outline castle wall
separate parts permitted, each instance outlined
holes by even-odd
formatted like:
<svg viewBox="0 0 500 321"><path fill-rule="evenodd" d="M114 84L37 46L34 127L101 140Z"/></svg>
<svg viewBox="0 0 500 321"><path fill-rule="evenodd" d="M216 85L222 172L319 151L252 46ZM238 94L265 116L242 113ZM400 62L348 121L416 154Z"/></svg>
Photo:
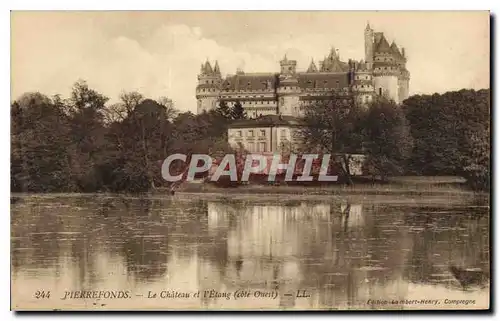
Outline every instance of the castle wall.
<svg viewBox="0 0 500 321"><path fill-rule="evenodd" d="M407 79L400 79L398 80L399 92L399 101L402 102L409 97L409 80Z"/></svg>
<svg viewBox="0 0 500 321"><path fill-rule="evenodd" d="M375 93L378 95L382 94L382 95L389 99L391 99L398 103L400 102L399 97L398 80L397 76L389 75L382 75L380 76L375 76L374 81Z"/></svg>
<svg viewBox="0 0 500 321"><path fill-rule="evenodd" d="M216 108L217 106L218 100L216 96L212 96L214 97L204 97L198 98L197 105L197 113L199 114L205 111L209 112L208 111Z"/></svg>
<svg viewBox="0 0 500 321"><path fill-rule="evenodd" d="M299 96L297 95L285 95L287 96L282 96L279 101L280 102L279 107L279 112L283 115L298 116L300 112L299 107Z"/></svg>

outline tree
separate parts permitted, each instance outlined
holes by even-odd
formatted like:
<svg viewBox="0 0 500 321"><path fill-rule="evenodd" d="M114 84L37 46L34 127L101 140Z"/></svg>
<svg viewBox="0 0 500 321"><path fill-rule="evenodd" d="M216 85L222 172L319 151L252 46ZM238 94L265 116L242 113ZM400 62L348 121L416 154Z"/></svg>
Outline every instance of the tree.
<svg viewBox="0 0 500 321"><path fill-rule="evenodd" d="M103 114L105 123L110 124L114 122L118 122L122 121L128 117L133 111L144 99L143 95L141 93L134 91L130 92L122 92L119 96L119 102L104 107Z"/></svg>
<svg viewBox="0 0 500 321"><path fill-rule="evenodd" d="M224 101L220 101L218 107L217 105L216 112L218 113L223 117L227 119L231 119L231 108L226 104L228 103Z"/></svg>
<svg viewBox="0 0 500 321"><path fill-rule="evenodd" d="M459 175L467 178L469 185L474 188L489 189L490 164L490 90L464 90L448 92L443 94L425 95L417 95L405 100L403 105L415 144L409 163L411 172L426 175Z"/></svg>
<svg viewBox="0 0 500 321"><path fill-rule="evenodd" d="M467 180L468 185L475 190L483 190L488 191L491 185L490 178L490 171L491 163L490 156L491 152L490 143L490 90L482 90L480 91L460 91L463 101L470 102L467 104L462 104L459 112L460 118L464 120L462 129L459 131L462 132L460 153L461 173Z"/></svg>
<svg viewBox="0 0 500 321"><path fill-rule="evenodd" d="M240 101L236 101L233 105L230 112L230 118L233 120L243 119L247 118L247 115Z"/></svg>
<svg viewBox="0 0 500 321"><path fill-rule="evenodd" d="M408 168L409 172L420 175L457 175L460 166L459 147L459 142L460 130L458 125L461 120L456 115L458 102L452 93L447 93L443 95L438 94L430 95L421 95L412 96L405 101L402 107L410 126L410 132L414 140L414 146Z"/></svg>
<svg viewBox="0 0 500 321"><path fill-rule="evenodd" d="M105 130L104 122L105 106L108 98L89 87L85 81L81 80L74 84L70 97L68 101L69 119L71 129L70 136L73 142L74 150L72 154L72 179L81 191L88 192L98 190L101 186L101 178L97 170L99 164L106 161L106 157L103 151L105 144L104 138Z"/></svg>
<svg viewBox="0 0 500 321"><path fill-rule="evenodd" d="M176 109L172 100L164 96L162 96L157 99L157 103L165 109L165 113L168 120L171 121L179 114L179 110Z"/></svg>
<svg viewBox="0 0 500 321"><path fill-rule="evenodd" d="M306 126L301 132L305 145L310 146L311 150L330 153L334 162L336 162L348 184L353 184L352 180L351 169L354 164L355 159L352 154L360 153L363 139L362 124L364 115L364 111L362 107L354 103L352 99L348 97L336 95L333 93L330 99L312 104L305 109L305 114L304 119Z"/></svg>
<svg viewBox="0 0 500 321"><path fill-rule="evenodd" d="M68 192L74 190L71 180L71 151L70 128L68 120L61 105L56 103L46 96L39 93L25 93L11 104L11 191L26 192L47 192L64 191Z"/></svg>
<svg viewBox="0 0 500 321"><path fill-rule="evenodd" d="M383 182L390 175L398 175L404 172L407 159L410 157L413 144L413 140L410 134L408 125L404 113L400 107L393 102L383 98L378 98L368 108L364 124L364 152L367 156L366 167L372 176L380 176Z"/></svg>
<svg viewBox="0 0 500 321"><path fill-rule="evenodd" d="M125 183L123 184L127 189L137 191L146 191L162 183L161 174L161 163L167 156L172 144L172 126L167 117L165 108L152 99L144 99L135 107L124 121L120 123L116 130L115 137L121 138L121 143L122 148L120 157L122 165L120 168L121 174L124 175Z"/></svg>

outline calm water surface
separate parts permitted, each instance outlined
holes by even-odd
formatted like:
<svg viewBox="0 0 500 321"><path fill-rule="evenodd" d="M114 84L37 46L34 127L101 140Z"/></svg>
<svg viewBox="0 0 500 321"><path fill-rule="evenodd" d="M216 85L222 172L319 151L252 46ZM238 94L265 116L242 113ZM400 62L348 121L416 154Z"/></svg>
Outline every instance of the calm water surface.
<svg viewBox="0 0 500 321"><path fill-rule="evenodd" d="M445 205L386 204L378 202L349 203L342 201L277 201L199 199L195 197L149 198L106 196L22 196L11 207L11 249L12 309L276 309L356 309L487 308L489 300L489 276L485 274L483 284L462 285L450 271L450 266L489 272L489 207L470 204L457 206ZM469 300L458 305L450 300ZM245 296L235 298L235 292ZM411 300L429 300L416 303ZM117 297L105 299L105 295Z"/></svg>

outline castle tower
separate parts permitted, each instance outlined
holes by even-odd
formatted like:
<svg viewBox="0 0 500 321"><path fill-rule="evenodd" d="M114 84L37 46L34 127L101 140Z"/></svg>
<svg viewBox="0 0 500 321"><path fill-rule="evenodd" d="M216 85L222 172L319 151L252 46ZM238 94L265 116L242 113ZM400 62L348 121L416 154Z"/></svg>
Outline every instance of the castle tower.
<svg viewBox="0 0 500 321"><path fill-rule="evenodd" d="M399 101L402 102L409 97L409 86L410 74L406 67L407 58L405 54L405 49L401 47L401 52L399 53L400 61L400 75L398 79L399 83Z"/></svg>
<svg viewBox="0 0 500 321"><path fill-rule="evenodd" d="M374 42L373 44L374 39L373 30L370 26L369 23L367 23L364 34L365 50L365 61L367 65L366 65L368 69L371 69L373 61L373 48Z"/></svg>
<svg viewBox="0 0 500 321"><path fill-rule="evenodd" d="M220 87L222 80L220 69L217 60L213 69L208 59L204 64L201 65L200 72L198 76L198 84L196 88L197 109L197 113L201 113L204 111L208 111L216 108L216 106L220 92Z"/></svg>
<svg viewBox="0 0 500 321"><path fill-rule="evenodd" d="M375 93L374 90L372 72L368 67L368 63L367 63L362 60L359 62L353 61L349 61L350 70L351 74L351 87L356 103L362 106L366 106L372 102Z"/></svg>
<svg viewBox="0 0 500 321"><path fill-rule="evenodd" d="M296 60L289 60L286 55L280 62L281 70L279 77L279 86L277 91L278 97L278 113L283 115L287 115L296 116L299 114L299 97L301 90L299 86L298 77L296 73L296 67L297 63Z"/></svg>
<svg viewBox="0 0 500 321"><path fill-rule="evenodd" d="M296 71L296 64L297 64L296 60L288 60L286 55L286 53L284 57L280 62L281 70L281 74L284 75L295 75Z"/></svg>
<svg viewBox="0 0 500 321"><path fill-rule="evenodd" d="M396 103L400 103L399 94L399 79L400 71L399 58L397 54L389 44L382 32L375 32L374 37L373 73L375 93L388 99L393 99Z"/></svg>
<svg viewBox="0 0 500 321"><path fill-rule="evenodd" d="M368 23L364 31L365 39L365 55L366 69L371 70L373 78L373 82L374 90L376 95L385 97L393 100L397 103L401 103L404 99L408 98L409 92L409 81L410 75L406 67L406 58L404 48L400 51L394 40L390 46L383 32L374 32Z"/></svg>

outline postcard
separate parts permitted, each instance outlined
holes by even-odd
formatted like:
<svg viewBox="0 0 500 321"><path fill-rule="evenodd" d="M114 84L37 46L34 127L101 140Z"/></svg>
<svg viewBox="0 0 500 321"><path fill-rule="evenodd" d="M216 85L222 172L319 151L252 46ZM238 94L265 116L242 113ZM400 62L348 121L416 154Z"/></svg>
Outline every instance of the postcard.
<svg viewBox="0 0 500 321"><path fill-rule="evenodd" d="M490 310L491 255L490 12L479 11L11 11L11 147L10 151L11 311L263 311Z"/></svg>

